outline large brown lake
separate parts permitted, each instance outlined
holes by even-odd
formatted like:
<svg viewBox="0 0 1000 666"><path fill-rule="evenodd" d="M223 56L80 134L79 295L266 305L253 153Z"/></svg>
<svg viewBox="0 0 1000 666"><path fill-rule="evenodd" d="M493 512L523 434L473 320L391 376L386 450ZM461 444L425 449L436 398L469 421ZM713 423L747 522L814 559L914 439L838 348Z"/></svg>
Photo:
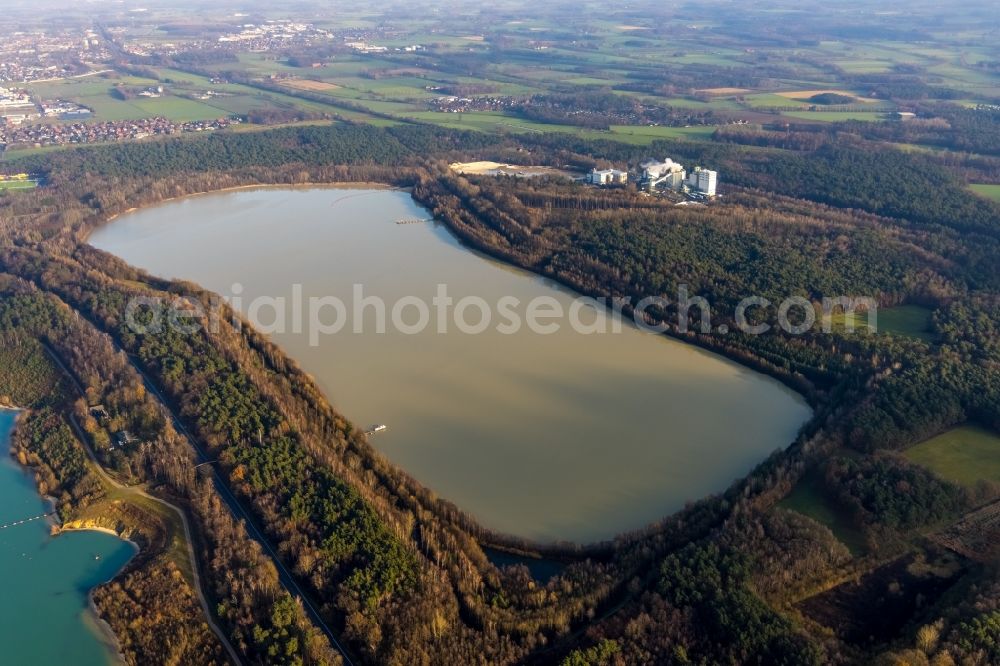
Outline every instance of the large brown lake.
<svg viewBox="0 0 1000 666"><path fill-rule="evenodd" d="M353 333L353 323L310 346L308 326L271 336L318 381L334 405L358 425L386 424L389 429L372 437L375 446L426 485L497 530L539 540L594 541L646 525L710 493L721 491L776 449L788 445L812 414L804 399L775 380L697 348L627 326L618 334L576 333L565 319L555 334L498 332L496 322L482 334L464 334L451 324L446 335L438 332L435 314L427 331L415 334L394 330L390 319L384 334L376 332L374 310L367 310L363 333ZM236 282L243 311L258 296L293 298L298 283L303 297L337 296L353 311L354 284L391 305L413 295L430 304L442 283L455 301L474 295L493 305L507 295L526 303L537 297L551 297L566 310L576 295L550 281L491 260L462 246L446 228L432 221L397 225L397 220L430 217L403 191L319 188L245 190L192 197L131 213L94 232L90 243L154 274L193 281L229 297ZM592 325L608 315L589 308L581 318ZM476 324L479 310L471 308L464 320ZM403 318L412 325L419 317L412 307ZM270 309L262 308L259 320L270 323ZM330 324L336 315L330 309L322 319Z"/></svg>

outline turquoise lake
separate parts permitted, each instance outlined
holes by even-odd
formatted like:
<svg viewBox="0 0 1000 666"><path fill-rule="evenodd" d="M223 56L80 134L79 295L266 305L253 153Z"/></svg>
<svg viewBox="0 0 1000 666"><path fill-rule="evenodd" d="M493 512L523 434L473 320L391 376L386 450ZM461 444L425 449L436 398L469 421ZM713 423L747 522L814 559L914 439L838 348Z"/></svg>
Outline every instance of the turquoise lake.
<svg viewBox="0 0 1000 666"><path fill-rule="evenodd" d="M101 666L117 663L116 655L88 606L88 591L113 577L134 554L134 547L110 535L96 532L74 532L51 537L47 520L39 520L0 530L0 570L4 577L4 593L0 602L0 642L4 647L1 663L10 666ZM8 454L16 412L0 409L0 521L0 525L45 513L50 509L37 492L33 480Z"/></svg>

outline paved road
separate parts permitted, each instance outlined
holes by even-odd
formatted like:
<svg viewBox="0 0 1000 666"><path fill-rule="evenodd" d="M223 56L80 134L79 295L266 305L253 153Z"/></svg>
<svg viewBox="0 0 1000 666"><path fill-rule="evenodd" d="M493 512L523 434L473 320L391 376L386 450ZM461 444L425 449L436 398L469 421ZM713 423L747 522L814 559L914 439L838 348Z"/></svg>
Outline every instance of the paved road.
<svg viewBox="0 0 1000 666"><path fill-rule="evenodd" d="M197 441L176 414L158 388L138 364L133 356L128 356L133 367L143 379L148 391L158 399L171 416L175 429L186 437L197 454L197 464L204 464L211 469L212 476L215 487L236 518L244 521L248 532L253 539L259 542L278 570L281 582L291 595L300 600L312 621L326 635L330 642L339 652L346 666L354 666L354 663L330 627L326 624L318 610L304 593L290 572L282 562L277 553L251 516L244 508L212 465L216 461L208 457Z"/></svg>
<svg viewBox="0 0 1000 666"><path fill-rule="evenodd" d="M155 396L170 416L176 431L184 435L196 453L198 466L204 464L211 469L212 478L215 488L236 519L244 521L249 535L260 544L273 563L279 574L280 582L290 594L301 602L311 620L326 636L333 647L340 653L345 666L354 666L354 662L348 652L332 630L324 620L318 610L302 590L291 573L281 560L274 548L253 519L251 515L242 505L232 492L211 463L217 462L208 457L198 442L174 411L169 402L138 363L136 358L121 348L112 337L112 343L117 351L125 354L133 368L143 380L148 392ZM47 351L82 393L82 388L74 375L68 370L54 350L46 346ZM93 455L85 444L88 454ZM87 318L73 310L82 318ZM99 464L98 469L104 471ZM158 501L163 501L154 497Z"/></svg>
<svg viewBox="0 0 1000 666"><path fill-rule="evenodd" d="M100 463L90 446L84 433L73 414L69 414L69 421L97 473L111 486L149 499L165 506L177 513L182 521L194 583L194 591L204 612L207 622L235 664L242 666L244 662L231 644L226 634L216 623L205 595L198 568L198 561L194 552L192 534L186 514L181 508L167 501L152 495L139 488L126 486L110 475ZM85 397L83 388L54 351L45 345L46 351L73 383L80 394Z"/></svg>

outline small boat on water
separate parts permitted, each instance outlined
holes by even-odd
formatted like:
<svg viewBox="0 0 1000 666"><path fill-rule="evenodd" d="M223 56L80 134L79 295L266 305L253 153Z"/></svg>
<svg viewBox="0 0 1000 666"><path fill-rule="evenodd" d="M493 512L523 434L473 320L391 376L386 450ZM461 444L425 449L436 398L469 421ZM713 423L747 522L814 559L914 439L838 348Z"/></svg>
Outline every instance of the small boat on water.
<svg viewBox="0 0 1000 666"><path fill-rule="evenodd" d="M387 426L384 424L377 424L372 426L368 429L367 434L373 434L381 432L387 430Z"/></svg>

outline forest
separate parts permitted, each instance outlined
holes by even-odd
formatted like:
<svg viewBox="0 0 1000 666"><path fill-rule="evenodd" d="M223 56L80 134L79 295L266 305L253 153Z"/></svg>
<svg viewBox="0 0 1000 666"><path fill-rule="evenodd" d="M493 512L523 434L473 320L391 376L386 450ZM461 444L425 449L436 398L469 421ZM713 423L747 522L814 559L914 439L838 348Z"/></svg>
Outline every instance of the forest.
<svg viewBox="0 0 1000 666"><path fill-rule="evenodd" d="M58 489L65 519L100 503L82 445L101 451L100 463L117 478L143 482L185 507L199 540L199 562L213 614L236 650L250 663L337 663L336 649L282 584L269 555L233 517L216 484L229 487L349 652L359 663L818 663L872 659L914 648L956 659L989 652L1000 592L993 569L970 562L957 583L978 590L957 604L920 610L892 641L861 649L817 628L795 605L844 578L921 549L920 532L995 497L973 496L890 453L969 420L1000 427L997 283L998 205L961 195L961 182L930 158L857 146L818 146L806 154L754 146L658 142L651 149L554 135L508 137L413 126L378 128L343 124L87 148L27 157L10 166L46 175L45 188L0 198L0 269L4 272L0 322L5 354L22 355L0 392L21 405L37 405L37 424L21 431L24 455L47 488ZM671 328L667 332L776 377L805 395L817 413L795 442L787 442L745 478L646 529L601 544L543 547L489 531L385 459L282 350L228 312L222 326L185 336L169 329L137 334L124 325L125 304L136 295L206 302L212 297L195 285L156 279L84 244L87 231L130 208L185 194L241 185L310 183L371 180L412 188L412 195L468 245L594 296L673 295L680 281L711 300L724 318L746 293L785 296L873 295L881 307L917 303L932 310L933 342L861 331L719 335ZM446 166L452 160L484 159L587 168L604 160L636 164L651 151L726 168L730 184L721 203L682 208L625 190L601 190L554 179L460 177ZM177 581L166 563L154 557L102 590L106 615L138 656L151 650L136 618L152 612L142 600L129 616L114 599L161 599ZM884 547L854 556L826 525L777 505L810 470L821 471L820 493L873 542L888 534ZM559 576L540 584L521 566L494 567L484 545L557 558L568 565ZM188 587L156 631L193 633L202 622ZM106 454L106 437L119 427L134 430L145 444ZM218 458L218 477L194 469L195 443ZM73 374L65 379L45 358L49 348ZM935 641L917 644L926 626L937 626ZM222 655L206 635L198 653ZM89 414L98 403L109 413L105 424ZM80 443L69 426L77 418L87 440ZM669 323L670 309L650 314Z"/></svg>
<svg viewBox="0 0 1000 666"><path fill-rule="evenodd" d="M63 522L82 520L118 526L142 548L123 573L124 582L115 581L97 591L94 601L123 643L131 664L162 658L162 644L174 644L190 652L174 655L184 661L227 663L216 639L211 633L187 583L163 551L161 519L145 505L106 500L111 489L90 466L83 446L98 447L108 434L89 414L85 403L106 405L111 414L148 411L162 413L132 368L107 337L69 314L66 304L22 281L3 275L2 331L13 344L4 344L0 392L7 392L19 379L8 375L8 368L27 368L35 386L54 385L45 392L13 394L18 404L33 409L15 433L15 457L33 469L41 492L57 497ZM135 449L131 463L116 460L124 473L154 482L171 501L187 500L191 518L202 527L204 566L218 594L218 613L231 623L232 639L249 658L274 650L273 609L292 600L280 592L276 572L267 566L258 547L223 507L207 479L198 479L182 439L162 417L143 431L148 445ZM293 604L290 618L282 624L287 663L337 663L329 648L318 648L303 616L301 608ZM84 385L87 401L76 400L69 385L78 382ZM144 599L144 604L119 607L122 594ZM231 577L238 574L250 586L242 591L233 587ZM80 442L70 425L80 423L88 441ZM73 370L71 378L61 374L55 358ZM297 644L294 650L286 651L289 640ZM26 363L10 363L20 355Z"/></svg>

